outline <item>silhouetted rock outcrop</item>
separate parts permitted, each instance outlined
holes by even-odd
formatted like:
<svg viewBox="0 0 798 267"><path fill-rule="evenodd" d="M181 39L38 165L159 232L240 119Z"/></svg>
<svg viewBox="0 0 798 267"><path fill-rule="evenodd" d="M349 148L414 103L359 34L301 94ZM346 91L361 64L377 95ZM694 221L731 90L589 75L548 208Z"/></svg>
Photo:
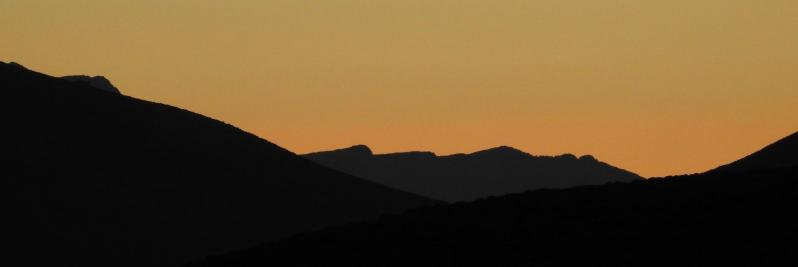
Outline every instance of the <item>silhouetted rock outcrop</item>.
<svg viewBox="0 0 798 267"><path fill-rule="evenodd" d="M798 166L763 169L762 166L784 166L782 157L759 158L763 154L755 153L756 171L714 172L684 176L657 178L640 181L552 190L540 190L445 206L416 209L397 216L386 216L376 221L331 228L207 259L190 265L194 267L279 266L686 266L768 266L795 263L798 247ZM780 155L794 155L798 148L791 146L792 136L762 150Z"/></svg>
<svg viewBox="0 0 798 267"><path fill-rule="evenodd" d="M473 200L482 197L495 196L543 188L562 188L611 182L641 180L640 176L599 161L589 155L578 158L570 153L555 157L543 156L535 156L511 147L503 146L467 154L458 154L446 156L438 156L430 152L411 152L374 155L369 148L363 145L358 145L349 148L303 155L307 158L334 169L399 189L450 202Z"/></svg>
<svg viewBox="0 0 798 267"><path fill-rule="evenodd" d="M439 202L386 187L325 168L233 126L178 108L104 92L81 82L73 82L30 71L19 66L0 62L0 115L3 125L0 135L0 155L3 159L0 182L4 226L0 232L0 243L4 247L1 262L8 266L173 266L209 255L246 247L301 232L357 220L373 219L383 214L403 211L410 208Z"/></svg>
<svg viewBox="0 0 798 267"><path fill-rule="evenodd" d="M109 92L120 94L120 90L113 86L109 80L102 76L97 76L91 77L93 76L79 75L75 75L71 76L65 76L60 78L71 81L84 82L95 88Z"/></svg>

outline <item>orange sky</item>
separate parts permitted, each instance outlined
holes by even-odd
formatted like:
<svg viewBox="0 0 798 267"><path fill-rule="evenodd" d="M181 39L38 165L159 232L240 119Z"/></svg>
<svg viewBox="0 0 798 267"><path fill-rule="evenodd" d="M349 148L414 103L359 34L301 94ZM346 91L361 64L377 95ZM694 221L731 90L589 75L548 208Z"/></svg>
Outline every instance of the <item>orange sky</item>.
<svg viewBox="0 0 798 267"><path fill-rule="evenodd" d="M702 171L741 157L798 129L798 0L671 0L667 1L605 0L401 0L287 0L281 1L133 0L0 0L0 61L17 61L33 69L55 75L78 74L105 75L126 94L186 108L231 123L298 153L342 147L362 143L379 152L428 150L443 154L472 151L499 145L510 145L534 154L592 154L605 161L649 177Z"/></svg>

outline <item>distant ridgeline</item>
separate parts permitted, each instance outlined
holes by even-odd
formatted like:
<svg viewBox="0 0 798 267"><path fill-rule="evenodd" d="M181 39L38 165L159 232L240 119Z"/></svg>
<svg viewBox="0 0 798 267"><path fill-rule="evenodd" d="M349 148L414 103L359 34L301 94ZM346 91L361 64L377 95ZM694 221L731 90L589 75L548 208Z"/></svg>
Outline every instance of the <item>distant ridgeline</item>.
<svg viewBox="0 0 798 267"><path fill-rule="evenodd" d="M468 201L490 196L496 196L544 188L564 188L583 185L594 185L612 182L627 182L643 179L636 174L599 161L588 155L578 158L570 153L559 156L534 156L519 150L506 146L489 149L468 154L459 154L444 156L437 156L431 152L411 152L375 155L367 146L357 145L350 148L307 154L304 157L331 168L359 177L402 190L449 202Z"/></svg>
<svg viewBox="0 0 798 267"><path fill-rule="evenodd" d="M794 264L798 258L798 156L798 132L741 160L706 173L556 190L540 190L436 207L415 209L397 216L385 216L374 222L358 223L305 234L196 262L190 267L283 266L774 266Z"/></svg>

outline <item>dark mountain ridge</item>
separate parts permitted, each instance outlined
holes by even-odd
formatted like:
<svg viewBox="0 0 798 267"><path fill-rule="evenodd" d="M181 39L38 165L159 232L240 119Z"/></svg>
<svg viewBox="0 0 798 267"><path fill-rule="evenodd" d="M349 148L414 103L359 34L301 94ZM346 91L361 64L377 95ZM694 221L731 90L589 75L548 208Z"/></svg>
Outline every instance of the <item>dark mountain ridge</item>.
<svg viewBox="0 0 798 267"><path fill-rule="evenodd" d="M769 266L795 263L798 259L798 181L798 164L775 164L765 161L745 166L753 169L719 171L596 186L584 186L567 189L546 189L483 199L473 202L417 209L395 216L385 216L376 221L356 223L300 235L229 254L214 257L189 265L195 267L267 266L271 265L288 266ZM773 162L787 162L794 152L791 141L794 135L762 150L766 152L779 151L766 157Z"/></svg>
<svg viewBox="0 0 798 267"><path fill-rule="evenodd" d="M2 230L3 261L18 266L172 266L205 256L243 248L300 232L358 220L373 219L383 214L399 212L414 207L437 204L437 201L389 188L322 167L256 136L219 121L178 108L106 92L83 82L74 82L30 71L20 65L0 62L0 117L4 125L0 134L0 153L3 159L0 189L4 198L2 210L7 227Z"/></svg>
<svg viewBox="0 0 798 267"><path fill-rule="evenodd" d="M712 170L710 172L730 172L750 170L754 169L773 168L780 168L798 165L798 131L773 143L754 153L736 161Z"/></svg>
<svg viewBox="0 0 798 267"><path fill-rule="evenodd" d="M450 202L475 200L482 197L495 196L543 188L563 188L584 185L604 184L608 182L633 181L643 179L635 174L599 161L592 156L586 155L578 158L571 154L556 156L535 156L511 147L503 146L465 154L438 156L431 152L405 152L386 154L374 154L366 145L357 145L349 148L306 154L304 157L331 168L395 188Z"/></svg>
<svg viewBox="0 0 798 267"><path fill-rule="evenodd" d="M113 85L108 79L102 76L73 75L69 76L64 76L60 78L72 81L83 82L87 83L91 86L99 89L113 93L121 94L120 90Z"/></svg>

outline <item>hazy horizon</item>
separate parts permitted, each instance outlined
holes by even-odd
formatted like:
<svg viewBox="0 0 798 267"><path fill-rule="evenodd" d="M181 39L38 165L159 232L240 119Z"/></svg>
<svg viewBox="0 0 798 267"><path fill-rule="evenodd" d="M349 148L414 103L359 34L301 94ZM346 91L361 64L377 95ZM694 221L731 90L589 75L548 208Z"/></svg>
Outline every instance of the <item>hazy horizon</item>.
<svg viewBox="0 0 798 267"><path fill-rule="evenodd" d="M586 154L646 177L701 172L738 159L798 130L798 33L798 2L783 0L757 1L683 0L655 3L626 0L606 1L489 1L244 1L137 1L103 0L61 1L11 0L0 3L1 61L16 61L31 69L53 75L87 74L107 76L125 95L179 106L235 125L299 154L366 144L377 153L423 150L445 155L508 145L536 155Z"/></svg>

